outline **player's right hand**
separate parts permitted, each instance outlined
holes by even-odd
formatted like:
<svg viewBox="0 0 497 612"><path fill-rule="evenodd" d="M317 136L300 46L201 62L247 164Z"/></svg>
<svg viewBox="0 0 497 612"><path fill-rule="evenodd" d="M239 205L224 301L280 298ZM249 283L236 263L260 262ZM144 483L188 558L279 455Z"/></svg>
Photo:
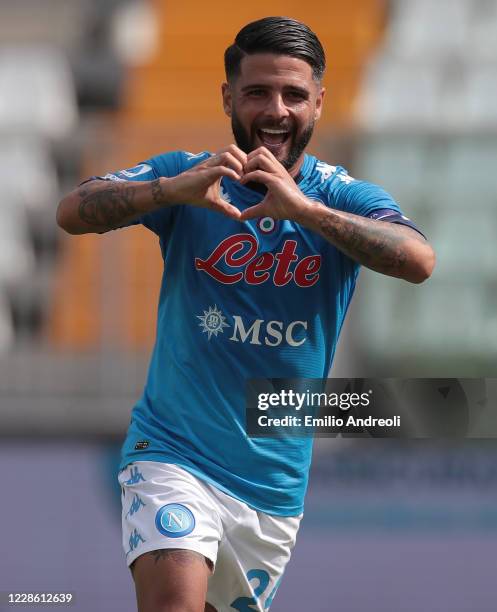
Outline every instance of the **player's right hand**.
<svg viewBox="0 0 497 612"><path fill-rule="evenodd" d="M166 190L168 202L172 204L188 204L213 210L221 213L233 219L239 219L242 214L239 210L221 197L220 186L222 177L228 177L237 181L242 178L244 166L247 161L247 156L243 151L233 144L215 154L204 162L178 175L167 180Z"/></svg>

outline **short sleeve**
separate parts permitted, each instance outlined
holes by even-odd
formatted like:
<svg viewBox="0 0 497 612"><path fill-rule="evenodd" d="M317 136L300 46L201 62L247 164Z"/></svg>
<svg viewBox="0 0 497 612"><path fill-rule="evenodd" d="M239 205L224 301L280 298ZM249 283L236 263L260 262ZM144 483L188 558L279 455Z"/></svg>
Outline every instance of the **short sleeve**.
<svg viewBox="0 0 497 612"><path fill-rule="evenodd" d="M397 203L390 194L378 185L364 181L357 180L352 177L342 168L337 168L336 174L322 185L325 192L325 198L329 206L342 211L378 220L409 226L415 230L424 237L424 235L413 222L402 211Z"/></svg>
<svg viewBox="0 0 497 612"><path fill-rule="evenodd" d="M355 179L351 177L343 171L338 173L330 183L329 198L330 196L330 205L339 210L366 217L378 210L390 209L398 213L402 213L395 200L381 187L372 183Z"/></svg>

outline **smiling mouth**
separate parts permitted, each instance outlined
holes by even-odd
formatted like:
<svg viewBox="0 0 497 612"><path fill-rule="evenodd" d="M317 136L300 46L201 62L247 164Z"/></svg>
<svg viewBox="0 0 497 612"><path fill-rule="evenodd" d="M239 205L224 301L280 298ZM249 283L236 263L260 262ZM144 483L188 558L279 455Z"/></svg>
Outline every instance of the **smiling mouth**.
<svg viewBox="0 0 497 612"><path fill-rule="evenodd" d="M285 143L288 139L290 135L290 131L288 130L268 128L264 128L260 129L257 129L256 133L259 139L263 144L265 146L269 148L278 148Z"/></svg>

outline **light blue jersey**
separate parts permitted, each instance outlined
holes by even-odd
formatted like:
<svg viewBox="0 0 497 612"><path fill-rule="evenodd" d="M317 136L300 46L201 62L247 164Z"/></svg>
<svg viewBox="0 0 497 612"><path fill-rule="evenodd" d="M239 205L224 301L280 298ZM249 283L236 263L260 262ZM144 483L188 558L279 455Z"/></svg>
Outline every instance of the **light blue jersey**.
<svg viewBox="0 0 497 612"><path fill-rule="evenodd" d="M331 366L339 334L355 287L359 265L320 236L294 222L274 220L268 217L242 223L206 209L182 204L147 213L138 221L158 235L165 264L159 301L157 336L144 393L134 408L122 455L122 468L136 460L162 461L176 464L254 508L270 514L288 516L302 513L312 449L312 438L249 438L245 432L245 389L248 378L326 378ZM306 154L297 183L304 195L335 209L410 225L390 196L378 186L352 179L343 168L332 166ZM194 154L175 152L157 156L134 168L101 177L110 180L151 180L161 176L172 177L207 159L210 153ZM262 200L263 195L224 177L221 195L241 210Z"/></svg>

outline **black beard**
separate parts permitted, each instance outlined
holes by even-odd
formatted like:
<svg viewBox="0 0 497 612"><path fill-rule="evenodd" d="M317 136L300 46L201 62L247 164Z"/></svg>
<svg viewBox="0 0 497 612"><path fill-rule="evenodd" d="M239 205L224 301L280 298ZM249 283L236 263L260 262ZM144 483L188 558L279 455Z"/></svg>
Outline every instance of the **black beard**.
<svg viewBox="0 0 497 612"><path fill-rule="evenodd" d="M280 162L288 172L293 167L306 148L312 136L314 128L314 122L312 122L304 130L299 137L295 137L292 132L289 137L292 138L292 144L288 156ZM233 134L237 145L241 150L248 154L255 149L254 145L245 129L239 120L235 112L232 112L231 122Z"/></svg>

